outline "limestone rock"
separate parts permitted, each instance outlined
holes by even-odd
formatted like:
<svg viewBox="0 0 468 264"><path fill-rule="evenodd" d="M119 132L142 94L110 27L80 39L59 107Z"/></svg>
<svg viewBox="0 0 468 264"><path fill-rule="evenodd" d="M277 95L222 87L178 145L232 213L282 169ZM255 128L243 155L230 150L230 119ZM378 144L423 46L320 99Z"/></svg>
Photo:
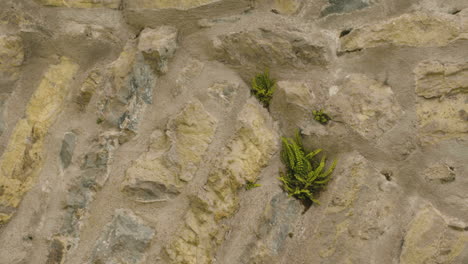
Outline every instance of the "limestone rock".
<svg viewBox="0 0 468 264"><path fill-rule="evenodd" d="M8 96L7 94L0 94L0 136L2 135L5 129L4 116L4 107L7 100Z"/></svg>
<svg viewBox="0 0 468 264"><path fill-rule="evenodd" d="M18 122L13 132L8 145L0 161L0 186L2 190L0 197L0 224L8 221L16 210L24 195L33 185L36 177L40 171L42 164L42 155L44 138L49 128L60 113L71 82L79 66L68 59L62 56L60 64L55 65L51 65L46 72L37 89L32 96L28 104L26 111L26 117Z"/></svg>
<svg viewBox="0 0 468 264"><path fill-rule="evenodd" d="M285 15L292 15L297 13L302 6L304 1L302 0L256 0L255 3L257 8L260 7L264 7L265 9L269 9L273 12Z"/></svg>
<svg viewBox="0 0 468 264"><path fill-rule="evenodd" d="M279 119L280 116L288 116L281 122L293 123L296 127L300 122L305 122L309 123L312 115L312 111L317 109L316 95L313 92L311 85L305 82L297 81L279 81L270 106L270 110L273 116L277 117Z"/></svg>
<svg viewBox="0 0 468 264"><path fill-rule="evenodd" d="M375 139L393 127L403 113L399 104L396 100L394 93L390 87L367 77L363 75L355 74L347 77L343 85L340 87L338 92L330 97L327 103L328 107L325 109L329 109L333 117L349 125L361 135L366 138L370 138Z"/></svg>
<svg viewBox="0 0 468 264"><path fill-rule="evenodd" d="M213 45L217 53L217 59L232 65L239 66L259 67L288 66L296 68L304 68L311 65L317 65L322 66L327 64L329 60L328 50L325 46L325 41L324 37L318 34L308 34L299 30L291 31L281 28L273 28L263 27L250 30L218 35L213 41Z"/></svg>
<svg viewBox="0 0 468 264"><path fill-rule="evenodd" d="M76 135L72 132L69 132L65 133L64 138L62 142L62 148L61 146L60 156L63 168L66 169L70 164L72 160L73 153L75 146Z"/></svg>
<svg viewBox="0 0 468 264"><path fill-rule="evenodd" d="M146 60L150 61L156 70L163 73L167 72L167 67L168 61L174 54L176 50L177 46L177 29L173 27L167 26L163 26L156 29L147 28L142 31L139 38L138 50L142 52Z"/></svg>
<svg viewBox="0 0 468 264"><path fill-rule="evenodd" d="M321 15L324 16L337 13L344 13L351 12L357 10L362 9L369 6L369 0L328 0L329 4L329 5L324 8L321 12Z"/></svg>
<svg viewBox="0 0 468 264"><path fill-rule="evenodd" d="M437 47L444 46L453 41L468 29L462 28L460 20L455 19L448 15L433 15L417 12L416 13L406 14L396 18L378 24L365 26L361 28L353 30L347 35L341 38L341 51L353 51L365 48L369 48L381 46L387 44L391 44L399 46L426 47Z"/></svg>
<svg viewBox="0 0 468 264"><path fill-rule="evenodd" d="M416 94L427 99L451 94L460 92L464 93L468 93L468 63L459 64L455 63L444 63L437 61L424 61L419 64L414 71L416 80Z"/></svg>
<svg viewBox="0 0 468 264"><path fill-rule="evenodd" d="M47 6L58 7L81 8L111 8L116 9L120 7L121 0L65 0L67 1L59 0L34 0L40 4Z"/></svg>
<svg viewBox="0 0 468 264"><path fill-rule="evenodd" d="M127 209L117 209L112 220L108 225L106 225L100 237L96 242L94 250L91 258L90 263L101 263L105 264L120 263L136 264L145 262L145 252L155 234L154 230L145 223L131 211Z"/></svg>
<svg viewBox="0 0 468 264"><path fill-rule="evenodd" d="M442 140L457 139L464 139L468 138L468 120L466 103L468 99L468 92L467 94L463 84L462 87L450 89L451 86L440 85L435 85L432 87L439 87L428 93L421 92L422 94L439 95L444 97L439 99L435 98L431 99L426 99L419 97L416 102L416 112L418 119L419 133L423 144L430 144L438 142ZM461 75L460 78L463 78L463 71L458 71ZM417 86L416 89L417 89L422 86ZM458 78L456 74L454 78ZM446 94L446 92L450 92L450 94Z"/></svg>
<svg viewBox="0 0 468 264"><path fill-rule="evenodd" d="M199 101L194 101L186 106L183 111L167 123L167 132L155 131L152 136L151 142L148 151L136 160L126 172L126 179L123 184L123 190L132 196L136 201L145 202L163 201L177 194L179 189L184 183L189 181L193 178L204 155L215 134L217 124L217 120L208 113Z"/></svg>
<svg viewBox="0 0 468 264"><path fill-rule="evenodd" d="M246 263L271 263L284 247L287 238L292 235L294 225L300 216L304 208L298 200L290 197L285 193L280 193L275 195L267 205L264 210L262 219L258 227L258 236L259 238L256 243L247 249L246 255L250 255L250 260Z"/></svg>
<svg viewBox="0 0 468 264"><path fill-rule="evenodd" d="M102 85L103 79L103 75L102 70L98 69L93 69L95 70L91 71L86 79L80 89L80 92L77 99L77 103L81 111L84 111L87 106L91 100L92 97L96 91L100 84L101 85Z"/></svg>
<svg viewBox="0 0 468 264"><path fill-rule="evenodd" d="M170 263L212 263L214 253L218 245L223 241L226 230L221 227L219 221L233 215L238 205L238 188L247 181L255 182L262 169L266 165L277 148L278 135L272 130L271 121L266 116L266 111L256 102L251 99L246 104L239 115L239 126L234 137L228 144L224 153L222 153L214 168L210 173L204 188L206 190L192 197L191 206L185 217L185 223L178 232L175 238L165 249L170 259Z"/></svg>
<svg viewBox="0 0 468 264"><path fill-rule="evenodd" d="M14 35L10 35L0 34L0 83L4 81L12 80L13 81L19 79L19 71L24 59L24 51L23 42L21 37Z"/></svg>
<svg viewBox="0 0 468 264"><path fill-rule="evenodd" d="M428 168L423 171L423 176L427 181L431 182L448 183L455 181L457 175L455 167L448 162L439 162Z"/></svg>
<svg viewBox="0 0 468 264"><path fill-rule="evenodd" d="M223 1L221 0L129 0L125 2L128 8L149 9L173 9L186 10L199 7L210 4Z"/></svg>
<svg viewBox="0 0 468 264"><path fill-rule="evenodd" d="M187 60L186 64L181 70L175 81L176 84L174 89L172 92L173 96L175 96L179 95L190 88L194 79L200 75L204 68L204 63L198 60L194 59L190 58L192 59Z"/></svg>
<svg viewBox="0 0 468 264"><path fill-rule="evenodd" d="M212 86L208 88L208 93L210 96L228 107L232 105L233 101L234 98L237 93L237 91L239 88L239 84L225 81L221 82L217 82L212 85Z"/></svg>
<svg viewBox="0 0 468 264"><path fill-rule="evenodd" d="M404 240L403 249L400 258L400 263L405 264L441 263L462 263L463 261L459 256L468 245L468 236L466 232L462 232L450 229L441 214L431 206L429 205L419 210L414 218L409 225Z"/></svg>

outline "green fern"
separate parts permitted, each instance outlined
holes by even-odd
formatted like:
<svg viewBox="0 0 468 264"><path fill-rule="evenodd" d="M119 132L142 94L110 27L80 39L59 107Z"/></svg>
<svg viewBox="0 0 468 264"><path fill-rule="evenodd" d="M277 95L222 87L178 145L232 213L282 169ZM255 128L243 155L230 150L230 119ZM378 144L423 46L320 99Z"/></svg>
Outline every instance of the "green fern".
<svg viewBox="0 0 468 264"><path fill-rule="evenodd" d="M257 184L253 182L249 181L247 181L245 187L246 190L248 190L262 186L259 184Z"/></svg>
<svg viewBox="0 0 468 264"><path fill-rule="evenodd" d="M276 80L270 78L269 72L267 69L264 73L258 74L252 79L252 86L251 91L254 96L267 108L269 107L270 100L271 100L274 92L276 88Z"/></svg>
<svg viewBox="0 0 468 264"><path fill-rule="evenodd" d="M313 196L323 189L330 179L333 171L336 165L336 159L328 169L325 169L326 165L326 158L324 155L319 161L314 157L322 151L321 148L311 152L307 152L304 148L300 134L297 132L294 138L288 138L282 137L282 143L283 147L281 153L281 158L286 167L286 172L281 172L279 179L283 184L283 188L289 195L306 202L320 203Z"/></svg>
<svg viewBox="0 0 468 264"><path fill-rule="evenodd" d="M331 119L322 109L320 110L315 110L312 112L315 120L324 125L328 123Z"/></svg>

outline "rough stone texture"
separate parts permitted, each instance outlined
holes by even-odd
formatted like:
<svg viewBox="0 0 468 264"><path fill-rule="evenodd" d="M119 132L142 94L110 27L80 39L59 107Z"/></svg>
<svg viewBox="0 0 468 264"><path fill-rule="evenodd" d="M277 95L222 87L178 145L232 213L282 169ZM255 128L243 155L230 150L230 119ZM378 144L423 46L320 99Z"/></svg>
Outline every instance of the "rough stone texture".
<svg viewBox="0 0 468 264"><path fill-rule="evenodd" d="M208 113L198 100L187 105L184 110L168 123L166 132L156 131L152 134L151 142L148 151L138 158L126 172L126 179L123 185L123 190L132 196L136 201L145 202L165 201L170 197L178 193L178 189L185 183L191 181L195 174L199 165L213 138L217 127L217 120Z"/></svg>
<svg viewBox="0 0 468 264"><path fill-rule="evenodd" d="M257 102L248 101L239 115L239 126L234 137L227 146L226 152L221 155L214 168L210 173L204 188L207 191L202 191L192 198L191 207L185 216L185 223L177 232L176 238L165 248L169 258L169 263L212 263L212 259L217 246L223 241L223 237L226 231L220 224L220 220L227 218L233 215L238 205L238 189L248 181L255 182L261 170L268 162L273 153L277 150L277 135L270 130L269 123L265 110L261 109Z"/></svg>
<svg viewBox="0 0 468 264"><path fill-rule="evenodd" d="M433 143L443 139L449 139L453 138L464 139L468 138L468 117L467 113L468 109L467 105L468 95L468 69L466 64L443 63L436 61L425 61L418 64L415 70L416 85L415 92L418 96L417 101L417 111L419 127L422 139L426 143Z"/></svg>
<svg viewBox="0 0 468 264"><path fill-rule="evenodd" d="M167 67L168 61L174 54L176 50L177 46L177 29L173 27L165 26L156 29L146 28L141 32L138 45L138 50L142 52L145 59L151 62L151 64L154 64L154 68L162 73L167 72Z"/></svg>
<svg viewBox="0 0 468 264"><path fill-rule="evenodd" d="M400 257L400 263L407 264L440 263L463 263L466 259L462 260L460 257L461 254L468 245L468 233L450 229L441 214L431 206L428 206L419 210L409 225L404 238L402 253Z"/></svg>
<svg viewBox="0 0 468 264"><path fill-rule="evenodd" d="M133 0L129 1L126 1L126 5L130 8L153 9L176 9L185 10L194 8L206 5L213 3L223 1L221 0Z"/></svg>
<svg viewBox="0 0 468 264"><path fill-rule="evenodd" d="M415 68L416 88L416 94L427 99L449 95L453 93L468 93L468 63L461 64L451 63L442 63L438 61L423 61Z"/></svg>
<svg viewBox="0 0 468 264"><path fill-rule="evenodd" d="M120 5L122 0L65 0L67 1L61 0L33 0L41 4L46 6L57 7L82 8L111 8L115 9L119 8Z"/></svg>
<svg viewBox="0 0 468 264"><path fill-rule="evenodd" d="M399 46L428 47L435 47L444 46L459 38L465 38L468 28L458 19L446 14L430 14L418 12L410 14L405 14L397 18L374 25L369 25L354 30L349 34L341 38L341 51L353 51L365 48L369 48L381 46L386 44L390 44Z"/></svg>
<svg viewBox="0 0 468 264"><path fill-rule="evenodd" d="M329 5L324 8L321 13L322 17L327 15L337 13L345 13L364 8L369 6L369 0L328 0L329 4Z"/></svg>
<svg viewBox="0 0 468 264"><path fill-rule="evenodd" d="M330 113L337 119L349 125L362 136L368 138L377 138L393 127L403 113L400 106L397 101L391 87L385 85L362 75L351 75L346 78L343 85L339 87L337 93L331 96L327 103Z"/></svg>
<svg viewBox="0 0 468 264"><path fill-rule="evenodd" d="M75 148L76 136L73 132L69 132L65 133L64 138L62 142L62 146L60 152L60 156L63 168L67 168L70 164L72 160L74 148Z"/></svg>
<svg viewBox="0 0 468 264"><path fill-rule="evenodd" d="M18 122L13 132L9 143L0 161L0 186L2 190L0 197L0 224L6 223L11 217L20 203L25 193L34 185L35 179L40 171L42 165L43 149L44 140L48 130L61 110L71 82L79 67L67 58L62 57L60 63L55 65L51 65L45 74L37 89L32 96L26 109L25 117Z"/></svg>
<svg viewBox="0 0 468 264"><path fill-rule="evenodd" d="M265 27L247 31L231 32L217 36L213 41L213 46L217 53L218 60L237 66L246 66L250 68L253 63L258 67L285 66L300 68L304 68L310 65L327 65L329 58L325 38L314 34L308 34L299 30L276 29Z"/></svg>
<svg viewBox="0 0 468 264"><path fill-rule="evenodd" d="M468 263L468 111L467 106L468 4L466 0L222 0L205 1L111 0L2 0L0 12L0 263L93 264L115 263L242 264L464 264ZM284 168L280 158L281 136L290 137L299 129L306 149L322 149L329 161L338 160L336 168L326 188L316 197L319 202L306 210L300 202L286 196L277 177ZM278 85L267 110L250 93L252 77L267 69ZM311 112L321 109L332 118L327 124L318 123ZM255 182L261 186L248 190L246 183Z"/></svg>
<svg viewBox="0 0 468 264"><path fill-rule="evenodd" d="M153 229L145 224L139 217L135 216L133 212L127 209L117 209L111 222L107 224L98 241L96 241L95 248L92 255L90 263L121 263L136 264L145 262L144 253L155 233Z"/></svg>
<svg viewBox="0 0 468 264"><path fill-rule="evenodd" d="M24 58L24 50L23 43L21 37L16 35L12 35L0 34L0 84L5 81L10 80L15 80L19 78L20 68L18 68L22 65Z"/></svg>

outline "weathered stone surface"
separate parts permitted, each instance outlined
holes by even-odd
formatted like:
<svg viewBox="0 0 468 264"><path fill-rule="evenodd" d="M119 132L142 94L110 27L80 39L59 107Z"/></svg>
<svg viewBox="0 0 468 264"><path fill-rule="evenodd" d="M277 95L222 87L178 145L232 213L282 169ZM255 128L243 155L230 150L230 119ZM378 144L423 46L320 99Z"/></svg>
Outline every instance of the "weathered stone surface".
<svg viewBox="0 0 468 264"><path fill-rule="evenodd" d="M191 86L194 79L200 75L204 68L204 63L198 60L192 58L188 60L185 66L181 69L181 71L175 81L176 85L172 91L173 96L177 96L184 92L185 91L189 90Z"/></svg>
<svg viewBox="0 0 468 264"><path fill-rule="evenodd" d="M370 48L390 44L401 46L426 47L436 47L445 46L459 37L462 33L466 33L468 29L462 26L460 20L446 14L432 15L419 12L409 14L405 14L399 17L374 25L369 25L352 31L347 35L341 38L341 51L353 51L365 48Z"/></svg>
<svg viewBox="0 0 468 264"><path fill-rule="evenodd" d="M167 26L163 26L156 29L147 28L142 31L139 38L138 50L142 52L146 60L150 62L157 71L163 73L167 72L168 68L168 61L175 53L177 46L177 29L173 27Z"/></svg>
<svg viewBox="0 0 468 264"><path fill-rule="evenodd" d="M175 28L163 26L156 29L145 29L140 36L138 45L132 41L129 41L117 60L112 63L108 68L106 82L102 84L103 88L98 105L99 117L108 122L117 126L121 129L136 132L138 128L139 120L145 110L147 105L152 104L153 96L153 89L156 83L158 77L157 72L163 72L167 70L167 60L174 55L176 44L176 39L177 33Z"/></svg>
<svg viewBox="0 0 468 264"><path fill-rule="evenodd" d="M400 206L401 202L402 191L399 186L388 180L375 169L370 162L356 152L352 152L341 156L337 168L333 174L333 179L330 185L325 198L321 198L321 204L326 208L313 207L307 211L307 215L303 223L314 222L312 230L305 230L305 234L300 235L300 239L297 243L306 244L302 249L292 249L292 254L299 254L300 250L307 250L308 259L316 259L324 263L392 263L394 256L398 254L399 241L394 238L401 233L400 222L404 214Z"/></svg>
<svg viewBox="0 0 468 264"><path fill-rule="evenodd" d="M62 164L62 166L65 170L70 164L72 160L74 150L75 146L76 136L73 132L68 132L64 134L64 138L62 142L62 148L61 146L60 156Z"/></svg>
<svg viewBox="0 0 468 264"><path fill-rule="evenodd" d="M223 0L130 0L126 1L126 5L130 8L149 9L174 9L185 10L194 8L222 1Z"/></svg>
<svg viewBox="0 0 468 264"><path fill-rule="evenodd" d="M418 118L419 129L423 143L431 143L454 138L463 139L468 137L468 109L466 103L468 99L468 68L467 64L445 63L434 61L424 61L415 68L416 82L415 92L419 96L417 99L416 111Z"/></svg>
<svg viewBox="0 0 468 264"><path fill-rule="evenodd" d="M255 182L262 169L277 149L278 135L272 130L271 121L266 115L266 111L256 102L252 99L247 102L239 116L239 126L234 137L228 144L225 151L220 157L213 170L209 173L209 177L203 191L192 198L191 206L185 217L185 223L178 232L176 237L165 249L170 259L170 263L212 263L214 253L219 243L223 241L225 230L220 226L219 221L234 214L238 205L238 199L237 194L240 187L247 181Z"/></svg>
<svg viewBox="0 0 468 264"><path fill-rule="evenodd" d="M455 181L457 175L455 167L449 162L439 162L428 168L423 171L423 176L426 180L430 182L443 183L449 183Z"/></svg>
<svg viewBox="0 0 468 264"><path fill-rule="evenodd" d="M416 94L421 97L428 98L440 97L454 93L468 93L468 63L459 64L455 63L444 63L437 61L424 61L419 64L414 71L416 80Z"/></svg>
<svg viewBox="0 0 468 264"><path fill-rule="evenodd" d="M208 113L199 101L194 101L186 106L183 111L174 118L168 122L166 133L157 130L153 133L149 149L126 170L126 179L123 185L123 190L132 196L136 201L147 202L164 201L178 193L178 189L186 182L190 181L194 176L205 153L214 136L217 125L217 120Z"/></svg>
<svg viewBox="0 0 468 264"><path fill-rule="evenodd" d="M294 225L301 215L301 213L304 209L299 201L290 197L285 193L279 193L273 197L269 204L265 207L262 219L258 227L258 239L256 243L247 249L246 254L250 260L244 263L271 263L276 258L278 254L283 248L288 236L293 236L292 232Z"/></svg>
<svg viewBox="0 0 468 264"><path fill-rule="evenodd" d="M237 91L239 88L239 84L225 81L223 82L218 82L214 83L211 87L208 88L208 93L210 96L228 107L232 105L233 101L234 98L237 93Z"/></svg>
<svg viewBox="0 0 468 264"><path fill-rule="evenodd" d="M357 10L362 9L369 6L369 0L328 0L329 4L329 5L324 8L321 13L322 17L330 14L339 13L344 13L351 12Z"/></svg>
<svg viewBox="0 0 468 264"><path fill-rule="evenodd" d="M86 79L80 89L80 92L76 101L81 111L84 111L88 105L97 89L103 82L103 70L99 69L95 69L91 71Z"/></svg>
<svg viewBox="0 0 468 264"><path fill-rule="evenodd" d="M3 190L0 196L0 208L7 208L6 212L0 210L0 223L5 223L10 219L25 193L31 188L42 166L43 146L44 139L48 130L61 110L71 82L78 69L78 65L70 61L68 58L62 57L60 63L56 65L51 65L45 74L37 89L32 96L28 104L26 111L26 117L18 122L13 132L8 145L0 161L0 186Z"/></svg>
<svg viewBox="0 0 468 264"><path fill-rule="evenodd" d="M279 81L277 84L277 90L276 90L270 105L270 111L274 117L280 119L282 123L293 123L295 126L302 122L310 123L313 110L318 110L319 107L316 102L316 96L313 92L313 89L309 83L298 81ZM289 116L283 120L279 118L281 116Z"/></svg>
<svg viewBox="0 0 468 264"><path fill-rule="evenodd" d="M391 88L375 80L370 79L363 75L355 74L347 77L342 86L340 86L338 92L330 97L327 104L333 117L349 125L357 132L364 137L375 139L393 127L403 113L399 104L396 100L395 96Z"/></svg>
<svg viewBox="0 0 468 264"><path fill-rule="evenodd" d="M24 58L24 51L23 42L21 37L14 35L10 35L0 34L0 83L4 81L12 80L13 81L19 78L19 74L20 68L18 68L22 65Z"/></svg>
<svg viewBox="0 0 468 264"><path fill-rule="evenodd" d="M259 28L252 30L228 33L217 36L213 41L213 45L217 53L218 60L237 66L252 66L253 63L258 67L283 66L289 66L297 68L304 68L310 65L327 65L329 57L323 36L316 34L308 34L304 32L273 28Z"/></svg>
<svg viewBox="0 0 468 264"><path fill-rule="evenodd" d="M81 8L111 8L115 9L119 8L122 0L34 0L40 4L47 6L58 7Z"/></svg>
<svg viewBox="0 0 468 264"><path fill-rule="evenodd" d="M4 107L7 100L8 96L7 94L0 94L0 136L2 135L4 130L5 130L4 115Z"/></svg>
<svg viewBox="0 0 468 264"><path fill-rule="evenodd" d="M64 259L65 246L63 242L60 239L54 238L51 243L49 250L49 255L48 253L46 264L62 264Z"/></svg>
<svg viewBox="0 0 468 264"><path fill-rule="evenodd" d="M91 263L100 263L104 264L121 263L136 264L145 262L145 252L155 234L154 230L145 223L131 211L127 209L117 209L111 222L105 226L104 230L95 245L90 262Z"/></svg>
<svg viewBox="0 0 468 264"><path fill-rule="evenodd" d="M400 263L405 264L441 263L463 263L464 261L460 255L468 245L468 233L455 230L449 228L442 215L436 209L429 205L419 211L409 225L404 240L403 249L400 258Z"/></svg>

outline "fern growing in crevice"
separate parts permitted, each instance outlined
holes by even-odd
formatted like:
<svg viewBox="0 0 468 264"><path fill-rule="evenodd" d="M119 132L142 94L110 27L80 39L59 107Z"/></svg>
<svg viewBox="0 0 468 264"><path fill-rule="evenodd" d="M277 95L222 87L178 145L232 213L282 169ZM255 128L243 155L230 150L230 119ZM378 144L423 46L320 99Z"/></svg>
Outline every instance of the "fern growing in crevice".
<svg viewBox="0 0 468 264"><path fill-rule="evenodd" d="M267 70L263 73L257 74L252 80L252 82L251 93L262 103L264 107L268 108L269 106L270 101L276 88L276 80L270 78L269 71Z"/></svg>
<svg viewBox="0 0 468 264"><path fill-rule="evenodd" d="M326 185L329 181L332 173L336 165L336 159L328 169L325 169L326 165L326 156L322 156L321 160L317 160L316 156L323 150L319 149L311 152L306 151L303 146L301 137L299 132L297 132L294 138L288 138L282 137L282 146L281 157L282 161L286 167L286 172L281 172L279 179L281 180L283 189L290 195L302 201L307 207L314 203L320 204L315 198L315 197Z"/></svg>

